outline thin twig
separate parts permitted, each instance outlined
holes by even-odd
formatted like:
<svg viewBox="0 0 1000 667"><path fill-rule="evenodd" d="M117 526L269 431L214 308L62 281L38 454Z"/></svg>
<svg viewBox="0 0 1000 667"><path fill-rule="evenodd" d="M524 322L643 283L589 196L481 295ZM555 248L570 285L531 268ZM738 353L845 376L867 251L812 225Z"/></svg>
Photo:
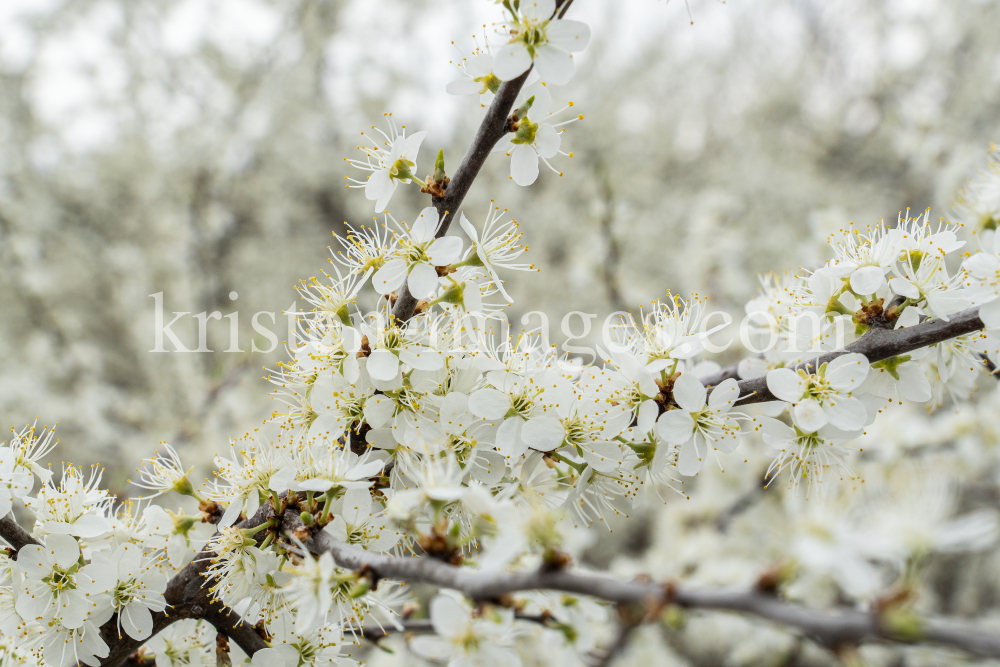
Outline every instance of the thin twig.
<svg viewBox="0 0 1000 667"><path fill-rule="evenodd" d="M796 365L793 370L801 369L811 373L819 366L845 354L852 353L861 353L872 363L906 353L954 338L982 330L984 325L978 314L979 306L951 315L948 322L937 320L899 329L872 328L856 341L842 349L819 356L817 360ZM741 405L778 400L767 387L766 376L739 381ZM702 381L706 386L715 387L728 377L735 377L735 367L730 367Z"/></svg>
<svg viewBox="0 0 1000 667"><path fill-rule="evenodd" d="M446 234L456 214L471 186L495 145L510 130L508 121L514 102L530 72L530 67L524 74L501 85L461 163L449 183L444 197L432 197L432 202L442 219L436 234L439 238ZM413 315L417 301L409 292L405 282L393 308L393 315L398 322L405 322Z"/></svg>
<svg viewBox="0 0 1000 667"><path fill-rule="evenodd" d="M882 623L879 615L859 610L825 611L787 602L757 589L687 589L640 581L625 581L589 573L564 571L483 572L457 567L426 557L400 557L375 554L346 544L321 530L306 545L314 553L330 553L341 567L372 572L379 576L414 583L426 583L460 591L473 600L489 601L517 591L550 590L589 596L617 603L638 603L654 608L670 604L692 609L733 611L749 614L796 629L823 646L834 647L858 644L872 639L904 643L928 642L950 646L983 656L1000 657L1000 635L975 624L957 620L925 617L920 620L919 628L901 636ZM301 521L291 513L285 513L284 529L287 533L302 527Z"/></svg>

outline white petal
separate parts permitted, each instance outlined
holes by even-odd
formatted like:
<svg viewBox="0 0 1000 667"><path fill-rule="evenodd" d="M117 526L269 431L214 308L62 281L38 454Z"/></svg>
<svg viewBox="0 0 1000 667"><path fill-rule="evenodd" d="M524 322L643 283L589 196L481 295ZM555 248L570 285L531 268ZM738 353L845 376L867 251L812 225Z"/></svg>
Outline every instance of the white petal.
<svg viewBox="0 0 1000 667"><path fill-rule="evenodd" d="M532 146L521 144L514 147L511 153L511 177L517 185L524 186L531 185L537 179L539 172L539 159L535 150Z"/></svg>
<svg viewBox="0 0 1000 667"><path fill-rule="evenodd" d="M797 426L805 433L811 433L816 431L828 423L828 418L819 402L813 399L807 399L798 403L792 411L793 419Z"/></svg>
<svg viewBox="0 0 1000 667"><path fill-rule="evenodd" d="M528 447L538 451L546 452L557 448L565 438L565 430L561 423L556 417L548 416L531 418L522 426L521 437Z"/></svg>
<svg viewBox="0 0 1000 667"><path fill-rule="evenodd" d="M541 123L536 133L535 140L535 146L539 155L544 158L549 159L555 156L558 152L561 143L561 139L557 130L551 125L547 123Z"/></svg>
<svg viewBox="0 0 1000 667"><path fill-rule="evenodd" d="M365 402L364 409L364 419L372 429L377 429L382 427L393 415L395 408L395 401L384 395L370 396Z"/></svg>
<svg viewBox="0 0 1000 667"><path fill-rule="evenodd" d="M479 241L478 233L475 228L462 212L460 215L460 225L472 242L478 245Z"/></svg>
<svg viewBox="0 0 1000 667"><path fill-rule="evenodd" d="M641 402L637 417L637 429L639 433L644 435L654 428L659 412L659 404L655 401L651 399Z"/></svg>
<svg viewBox="0 0 1000 667"><path fill-rule="evenodd" d="M716 387L710 395L708 399L708 403L710 408L727 412L739 397L740 390L737 382L734 378L729 378Z"/></svg>
<svg viewBox="0 0 1000 667"><path fill-rule="evenodd" d="M884 270L880 267L874 266L866 266L858 269L851 274L850 280L851 288L856 294L866 296L874 294L877 290L885 284Z"/></svg>
<svg viewBox="0 0 1000 667"><path fill-rule="evenodd" d="M407 276L407 266L405 260L399 258L388 260L372 277L372 287L380 294L387 295L396 290L402 285Z"/></svg>
<svg viewBox="0 0 1000 667"><path fill-rule="evenodd" d="M549 45L543 45L536 49L536 67L541 77L548 83L562 85L568 82L574 74L575 68L572 56L565 51Z"/></svg>
<svg viewBox="0 0 1000 667"><path fill-rule="evenodd" d="M675 402L683 409L689 412L701 410L705 405L706 396L707 390L701 383L693 373L682 373L675 382L673 388L673 397Z"/></svg>
<svg viewBox="0 0 1000 667"><path fill-rule="evenodd" d="M404 157L415 163L419 149L422 143L427 134L427 131L419 131L405 138L402 148L402 153L401 157ZM414 165L413 170L417 167Z"/></svg>
<svg viewBox="0 0 1000 667"><path fill-rule="evenodd" d="M483 388L472 393L469 398L469 410L478 417L491 420L503 418L511 408L510 398L506 394L496 389L490 388Z"/></svg>
<svg viewBox="0 0 1000 667"><path fill-rule="evenodd" d="M415 369L425 371L437 371L445 365L440 351L428 347L417 345L405 345L400 352L400 360Z"/></svg>
<svg viewBox="0 0 1000 667"><path fill-rule="evenodd" d="M440 218L436 208L432 206L423 209L415 221L410 230L410 235L413 240L418 243L426 243L433 239L439 225Z"/></svg>
<svg viewBox="0 0 1000 667"><path fill-rule="evenodd" d="M396 186L389 174L387 169L378 169L370 174L365 187L365 194L367 199L377 201L381 203L384 199L384 205L380 208L376 205L376 212L384 211L389 199L393 193Z"/></svg>
<svg viewBox="0 0 1000 667"><path fill-rule="evenodd" d="M893 291L896 294L916 300L920 298L920 292L918 287L908 280L893 276L888 282L889 286Z"/></svg>
<svg viewBox="0 0 1000 667"><path fill-rule="evenodd" d="M434 266L427 264L421 263L414 266L411 270L408 277L407 282L410 292L416 299L426 299L431 297L436 293L439 282L439 277Z"/></svg>
<svg viewBox="0 0 1000 667"><path fill-rule="evenodd" d="M516 78L525 72L532 65L532 60L526 46L521 41L499 47L493 59L492 68L493 74L502 80L506 81Z"/></svg>
<svg viewBox="0 0 1000 667"><path fill-rule="evenodd" d="M774 396L784 401L796 403L803 395L802 378L793 370L786 368L780 368L768 372L766 380L768 388Z"/></svg>
<svg viewBox="0 0 1000 667"><path fill-rule="evenodd" d="M131 602L122 611L120 618L122 627L131 638L142 641L148 639L152 633L153 625L152 617L148 608L144 606L139 602Z"/></svg>
<svg viewBox="0 0 1000 667"><path fill-rule="evenodd" d="M391 351L379 348L372 351L372 353L368 358L366 367L368 372L373 379L387 381L394 379L398 373L399 360Z"/></svg>
<svg viewBox="0 0 1000 667"><path fill-rule="evenodd" d="M578 21L564 19L551 22L547 27L546 36L549 44L557 48L571 53L584 50L588 46L591 35L591 31L588 24Z"/></svg>
<svg viewBox="0 0 1000 667"><path fill-rule="evenodd" d="M980 307L979 316L983 322L987 329L1000 329L1000 298ZM996 238L1000 239L1000 233L998 233Z"/></svg>
<svg viewBox="0 0 1000 667"><path fill-rule="evenodd" d="M446 87L446 93L453 95L469 95L479 93L482 88L482 84L473 80L471 77L463 77L459 79L449 82Z"/></svg>
<svg viewBox="0 0 1000 667"><path fill-rule="evenodd" d="M458 261L461 255L463 244L461 239L456 236L446 236L435 240L431 246L427 249L426 254L433 264L437 266L445 266Z"/></svg>
<svg viewBox="0 0 1000 667"><path fill-rule="evenodd" d="M703 466L703 461L694 439L692 439L681 446L678 458L677 469L680 474L687 476L692 476L698 474Z"/></svg>
<svg viewBox="0 0 1000 667"><path fill-rule="evenodd" d="M431 619L435 632L442 637L451 637L460 636L466 632L471 619L469 611L453 598L445 595L438 595L431 601L430 608Z"/></svg>
<svg viewBox="0 0 1000 667"><path fill-rule="evenodd" d="M681 444L687 442L691 437L695 428L695 423L689 412L682 410L671 410L661 415L657 421L657 433L661 439L673 444Z"/></svg>
<svg viewBox="0 0 1000 667"><path fill-rule="evenodd" d="M823 410L830 424L844 431L854 431L864 427L867 419L867 412L863 403L854 397L845 397L834 401L829 402L823 406Z"/></svg>
<svg viewBox="0 0 1000 667"><path fill-rule="evenodd" d="M518 458L527 451L527 445L521 437L521 432L524 422L520 417L512 417L505 420L497 431L496 438L496 447L499 452L506 457L511 458Z"/></svg>
<svg viewBox="0 0 1000 667"><path fill-rule="evenodd" d="M870 366L868 360L863 354L851 353L840 356L829 363L825 372L825 378L837 391L850 391L861 385L867 376Z"/></svg>

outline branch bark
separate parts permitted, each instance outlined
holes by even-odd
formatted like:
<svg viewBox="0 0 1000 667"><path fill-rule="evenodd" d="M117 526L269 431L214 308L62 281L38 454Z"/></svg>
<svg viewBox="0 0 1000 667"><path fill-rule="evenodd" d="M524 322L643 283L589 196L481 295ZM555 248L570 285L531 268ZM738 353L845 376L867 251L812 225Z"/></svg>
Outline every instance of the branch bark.
<svg viewBox="0 0 1000 667"><path fill-rule="evenodd" d="M0 519L0 536L12 547L13 551L11 558L16 561L18 552L25 546L30 544L35 545L40 544L16 522L12 512Z"/></svg>
<svg viewBox="0 0 1000 667"><path fill-rule="evenodd" d="M819 356L817 360L796 365L793 370L801 369L813 373L821 365L847 353L861 353L872 363L910 352L937 343L981 330L984 325L978 314L979 308L975 307L953 314L948 322L937 320L895 330L879 328L872 328L856 341L842 349ZM739 403L743 405L778 400L767 387L765 376L739 381L740 395ZM702 381L710 389L730 377L736 377L736 366L731 366Z"/></svg>
<svg viewBox="0 0 1000 667"><path fill-rule="evenodd" d="M206 547L191 562L169 581L164 596L169 605L167 613L153 613L154 627L150 637L154 636L173 623L185 619L204 619L235 642L249 655L268 646L251 625L243 622L240 616L212 598L209 592L210 581L203 575L215 554ZM101 667L121 667L146 641L136 640L123 633L119 633L117 618L113 618L101 627L101 634L110 651L109 656L101 660ZM274 515L270 504L264 504L253 517L237 524L238 528L252 528L262 524Z"/></svg>
<svg viewBox="0 0 1000 667"><path fill-rule="evenodd" d="M588 573L565 571L493 572L489 573L457 567L426 557L400 557L375 554L349 545L320 530L305 545L315 553L330 553L341 567L372 572L380 578L398 579L410 583L425 583L460 591L472 599L482 601L496 600L509 593L531 590L551 590L593 597L616 603L637 603L654 607L670 604L692 609L742 612L794 628L821 645L832 648L874 640L904 643L929 642L954 647L983 656L1000 657L1000 636L972 623L948 619L926 618L921 620L919 632L903 635L895 633L881 622L878 615L858 610L825 611L787 602L755 589L685 589L649 582L620 580ZM283 528L289 534L302 526L301 521L291 513L286 513Z"/></svg>

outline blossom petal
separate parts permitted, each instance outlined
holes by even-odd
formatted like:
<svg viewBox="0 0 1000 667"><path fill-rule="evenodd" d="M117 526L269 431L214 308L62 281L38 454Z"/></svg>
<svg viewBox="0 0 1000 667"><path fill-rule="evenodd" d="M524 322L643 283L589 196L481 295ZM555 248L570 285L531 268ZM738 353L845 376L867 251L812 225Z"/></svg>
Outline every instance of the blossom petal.
<svg viewBox="0 0 1000 667"><path fill-rule="evenodd" d="M536 67L541 77L548 83L562 85L570 81L575 71L575 67L572 56L565 51L549 45L542 45L536 49Z"/></svg>
<svg viewBox="0 0 1000 667"><path fill-rule="evenodd" d="M855 431L864 427L868 416L864 404L856 398L846 397L833 402L829 402L823 405L823 410L829 423L838 428L845 431Z"/></svg>
<svg viewBox="0 0 1000 667"><path fill-rule="evenodd" d="M552 158L557 154L561 144L561 139L558 132L551 124L545 123L541 123L536 133L535 140L535 146L539 155L544 158L548 159Z"/></svg>
<svg viewBox="0 0 1000 667"><path fill-rule="evenodd" d="M493 388L488 387L475 391L470 395L468 407L471 412L478 417L491 420L503 418L511 407L510 399L505 393Z"/></svg>
<svg viewBox="0 0 1000 667"><path fill-rule="evenodd" d="M426 243L434 239L434 236L440 223L440 217L435 207L431 206L423 209L413 224L410 229L410 237L417 243Z"/></svg>
<svg viewBox="0 0 1000 667"><path fill-rule="evenodd" d="M546 36L550 45L567 52L576 52L584 50L588 46L591 36L591 30L587 24L579 21L562 19L550 23L546 30Z"/></svg>
<svg viewBox="0 0 1000 667"><path fill-rule="evenodd" d="M516 78L525 72L532 65L532 59L525 45L521 42L514 43L505 45L499 48L494 56L492 67L493 74L502 80L506 81Z"/></svg>
<svg viewBox="0 0 1000 667"><path fill-rule="evenodd" d="M530 185L536 181L539 173L539 157L535 150L532 146L522 144L515 146L511 154L511 177L517 185L524 186Z"/></svg>
<svg viewBox="0 0 1000 667"><path fill-rule="evenodd" d="M439 282L439 277L434 266L427 264L421 263L414 266L410 272L407 281L410 292L416 299L427 299L434 295L437 290Z"/></svg>
<svg viewBox="0 0 1000 667"><path fill-rule="evenodd" d="M811 433L816 431L828 423L828 417L820 403L813 399L806 399L799 402L794 408L792 412L794 422L804 433Z"/></svg>
<svg viewBox="0 0 1000 667"><path fill-rule="evenodd" d="M876 266L866 266L858 269L851 274L850 281L851 288L856 294L866 296L874 294L885 282L884 270L880 267Z"/></svg>
<svg viewBox="0 0 1000 667"><path fill-rule="evenodd" d="M446 236L435 240L425 253L435 266L444 266L457 262L461 255L463 244L461 239L456 236Z"/></svg>
<svg viewBox="0 0 1000 667"><path fill-rule="evenodd" d="M366 368L371 377L376 380L389 381L395 378L399 370L399 361L395 354L383 348L379 348L372 351L372 353L368 358Z"/></svg>
<svg viewBox="0 0 1000 667"><path fill-rule="evenodd" d="M740 392L738 383L734 378L729 378L717 386L708 397L708 404L711 409L727 412L739 397Z"/></svg>
<svg viewBox="0 0 1000 667"><path fill-rule="evenodd" d="M470 95L479 93L483 86L481 83L475 81L470 77L464 77L450 82L446 86L446 93L453 95Z"/></svg>
<svg viewBox="0 0 1000 667"><path fill-rule="evenodd" d="M405 260L397 258L387 261L372 277L372 287L380 294L387 295L399 288L407 277L407 266Z"/></svg>
<svg viewBox="0 0 1000 667"><path fill-rule="evenodd" d="M682 410L671 410L661 415L657 421L657 433L660 438L671 444L681 444L687 442L691 437L695 428L695 423L689 412Z"/></svg>
<svg viewBox="0 0 1000 667"><path fill-rule="evenodd" d="M704 463L701 454L698 449L694 439L692 439L681 446L678 458L677 469L680 474L687 476L693 476L698 474L702 468Z"/></svg>
<svg viewBox="0 0 1000 667"><path fill-rule="evenodd" d="M497 431L496 438L496 447L499 452L506 457L511 458L518 458L526 452L528 447L521 437L521 432L524 422L520 417L512 417L505 420Z"/></svg>
<svg viewBox="0 0 1000 667"><path fill-rule="evenodd" d="M534 417L527 421L522 428L521 437L528 447L538 451L546 452L557 448L565 438L565 430L560 421L556 417L548 416Z"/></svg>
<svg viewBox="0 0 1000 667"><path fill-rule="evenodd" d="M791 402L796 402L803 397L803 393L802 378L794 371L788 368L778 368L767 373L766 382L768 388L774 396L784 401Z"/></svg>
<svg viewBox="0 0 1000 667"><path fill-rule="evenodd" d="M869 371L870 365L866 357L858 352L840 356L829 363L825 372L825 378L831 386L839 391L850 391L860 386L867 376Z"/></svg>
<svg viewBox="0 0 1000 667"><path fill-rule="evenodd" d="M701 410L705 405L707 390L693 373L682 373L676 380L673 387L673 397L676 403L683 409L689 412Z"/></svg>

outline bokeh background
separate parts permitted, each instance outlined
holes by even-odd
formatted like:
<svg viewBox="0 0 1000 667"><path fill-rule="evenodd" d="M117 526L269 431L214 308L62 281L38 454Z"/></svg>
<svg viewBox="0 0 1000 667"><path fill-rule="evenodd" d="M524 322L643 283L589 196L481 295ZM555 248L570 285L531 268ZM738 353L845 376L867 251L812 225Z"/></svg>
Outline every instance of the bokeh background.
<svg viewBox="0 0 1000 667"><path fill-rule="evenodd" d="M4 0L0 2L0 424L57 423L63 445L56 460L104 464L106 484L124 495L134 464L165 439L207 474L213 454L264 421L275 407L263 376L284 356L281 348L270 354L228 352L229 320L210 323L208 342L214 354L155 354L153 349L153 293L163 292L166 311L239 313L240 347L250 350L252 314L275 311L279 335L298 280L319 274L343 222L371 222L372 204L344 186L360 131L380 122L385 111L412 130L430 131L419 160L426 171L438 146L454 169L480 120L476 100L449 96L443 89L499 8L482 0ZM586 120L568 127L563 146L574 152L528 189L513 185L501 154L490 161L464 204L470 218L480 219L493 198L520 220L540 275L511 277L512 320L541 309L556 323L566 312L632 310L668 292L706 297L713 306L738 314L757 289L756 273L814 266L826 258L825 236L851 220L863 224L931 207L933 218L954 216L956 193L1000 135L1000 4L994 0L745 0L715 1L575 0L572 15L591 24L593 39L569 85L552 90L557 101L573 100ZM768 462L751 446L743 476L709 474L704 495L679 513L641 511L639 519L586 552L591 563L685 575L685 546L678 536L703 524L724 536L732 503L754 488ZM948 502L970 508L996 504L995 455L940 460L914 452L993 447L997 423L992 384L984 380L979 405L945 409L879 435L917 480L932 466L971 478ZM634 658L638 664L676 655L692 664L765 664L764 659L805 660L803 650L741 621L694 645L682 639ZM944 562L936 609L981 615L995 603L996 556L978 556L973 565ZM392 211L411 220L426 201L409 187L396 194ZM741 549L760 550L765 564L771 539L751 526ZM194 347L196 326L190 316L174 330ZM753 558L727 572L737 581Z"/></svg>

